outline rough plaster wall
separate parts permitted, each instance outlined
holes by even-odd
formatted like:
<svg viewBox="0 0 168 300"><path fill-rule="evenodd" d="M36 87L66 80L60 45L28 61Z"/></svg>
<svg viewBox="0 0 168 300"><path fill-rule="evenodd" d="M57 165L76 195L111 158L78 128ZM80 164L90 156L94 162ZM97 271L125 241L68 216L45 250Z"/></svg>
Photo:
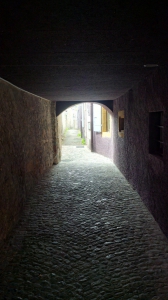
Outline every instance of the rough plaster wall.
<svg viewBox="0 0 168 300"><path fill-rule="evenodd" d="M23 207L27 195L38 177L48 168L53 164L54 158L56 155L56 149L54 148L56 135L55 134L55 104L45 99L43 99L19 89L0 78L0 163L0 240L6 237L7 233L11 230L18 219Z"/></svg>
<svg viewBox="0 0 168 300"><path fill-rule="evenodd" d="M154 74L140 83L138 87L129 92L125 95L114 102L114 125L114 136L113 140L114 146L114 153L113 158L114 162L120 170L138 192L146 205L151 212L165 234L168 236L168 104L167 79L164 71L158 69ZM149 111L164 111L164 151L163 158L159 158L154 155L149 154ZM124 138L120 138L118 135L118 110L124 110L125 118Z"/></svg>
<svg viewBox="0 0 168 300"><path fill-rule="evenodd" d="M113 120L113 114L110 110L111 118L111 125L110 123L111 131L111 137L102 137L102 133L97 132L93 131L93 151L99 154L107 157L111 159L113 159L113 125L112 118ZM107 108L106 106L105 108Z"/></svg>
<svg viewBox="0 0 168 300"><path fill-rule="evenodd" d="M62 148L62 114L61 114L56 118L55 127L55 131L56 135L55 142L54 152L55 150L54 164L58 164L60 162L61 158L62 150L61 152Z"/></svg>
<svg viewBox="0 0 168 300"><path fill-rule="evenodd" d="M93 132L93 151L97 153L107 157L111 159L112 159L112 137L108 138L109 137L102 137L102 135L101 133Z"/></svg>

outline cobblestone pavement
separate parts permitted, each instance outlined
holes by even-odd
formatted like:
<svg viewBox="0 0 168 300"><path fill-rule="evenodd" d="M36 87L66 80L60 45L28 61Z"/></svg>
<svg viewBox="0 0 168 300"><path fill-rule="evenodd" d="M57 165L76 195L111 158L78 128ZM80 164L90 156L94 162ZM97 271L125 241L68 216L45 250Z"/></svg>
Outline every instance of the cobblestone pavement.
<svg viewBox="0 0 168 300"><path fill-rule="evenodd" d="M0 299L53 299L80 300L84 299L95 300L116 300L133 300L137 299L150 300L168 300L168 242L136 193L109 159L91 152L85 148L78 148L74 146L64 146L62 162L51 169L38 184L27 202L24 214L19 224L1 252L1 258L6 256L1 265L3 270L1 280Z"/></svg>

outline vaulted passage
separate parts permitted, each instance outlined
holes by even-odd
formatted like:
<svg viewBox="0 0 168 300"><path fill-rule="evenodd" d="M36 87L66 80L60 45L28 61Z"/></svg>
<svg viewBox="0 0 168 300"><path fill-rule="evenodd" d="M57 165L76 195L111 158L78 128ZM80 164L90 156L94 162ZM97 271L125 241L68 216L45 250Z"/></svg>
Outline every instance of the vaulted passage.
<svg viewBox="0 0 168 300"><path fill-rule="evenodd" d="M168 72L166 43L167 39L167 11L162 4L132 1L107 0L94 2L81 1L73 2L64 0L38 1L13 1L9 0L2 3L0 13L1 30L0 77L0 246L4 245L1 253L3 274L0 291L0 299L85 299L89 300L138 299L168 299L167 275L168 245L159 227L168 239ZM90 149L113 160L114 166L108 159L89 152L84 148L64 148L61 162L63 124L61 117L62 112L73 105L86 102L91 104L87 120L81 119L81 135L85 140L86 126L88 131L87 142ZM103 107L98 109L94 110L98 103ZM110 118L104 108L110 113Z"/></svg>
<svg viewBox="0 0 168 300"><path fill-rule="evenodd" d="M91 152L86 148L78 148L74 146L63 146L62 161L57 166L53 166L40 182L27 202L24 214L12 237L1 252L1 259L5 257L2 264L3 270L0 293L0 299L93 299L120 299L124 300L133 299L167 299L168 291L168 242L161 232L157 224L142 202L139 196L131 187L123 176L109 159Z"/></svg>

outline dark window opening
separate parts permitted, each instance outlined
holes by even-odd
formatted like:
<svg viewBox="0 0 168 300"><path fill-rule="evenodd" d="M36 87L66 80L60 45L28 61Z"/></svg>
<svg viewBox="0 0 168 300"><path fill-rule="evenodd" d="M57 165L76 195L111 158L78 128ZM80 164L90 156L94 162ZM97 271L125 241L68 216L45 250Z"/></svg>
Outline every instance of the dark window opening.
<svg viewBox="0 0 168 300"><path fill-rule="evenodd" d="M160 156L163 156L163 117L163 111L158 111L160 112L150 112L149 115L149 153L152 154Z"/></svg>
<svg viewBox="0 0 168 300"><path fill-rule="evenodd" d="M120 117L119 118L119 132L125 131L124 130L124 118Z"/></svg>
<svg viewBox="0 0 168 300"><path fill-rule="evenodd" d="M123 138L124 136L124 110L120 111L118 111L118 136Z"/></svg>

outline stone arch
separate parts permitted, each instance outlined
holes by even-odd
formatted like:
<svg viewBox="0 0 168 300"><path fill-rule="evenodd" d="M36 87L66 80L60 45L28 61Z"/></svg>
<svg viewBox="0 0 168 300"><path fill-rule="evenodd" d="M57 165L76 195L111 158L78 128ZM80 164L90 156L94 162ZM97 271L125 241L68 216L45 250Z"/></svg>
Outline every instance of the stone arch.
<svg viewBox="0 0 168 300"><path fill-rule="evenodd" d="M59 116L62 112L71 107L74 105L85 103L87 103L87 101L57 101L56 104L56 116ZM94 103L102 105L111 115L113 111L113 100L98 100L96 101L88 101L88 103Z"/></svg>

